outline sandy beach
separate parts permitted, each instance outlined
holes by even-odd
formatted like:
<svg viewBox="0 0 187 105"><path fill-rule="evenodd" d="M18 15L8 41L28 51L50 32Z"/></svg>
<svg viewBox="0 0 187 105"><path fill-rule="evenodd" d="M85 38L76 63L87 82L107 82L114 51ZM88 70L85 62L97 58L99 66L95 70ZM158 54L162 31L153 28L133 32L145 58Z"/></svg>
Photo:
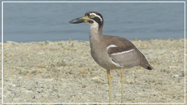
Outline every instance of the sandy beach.
<svg viewBox="0 0 187 105"><path fill-rule="evenodd" d="M74 41L68 40L70 41L49 42L51 41L41 42L18 43L9 41L3 44L4 57L3 68L3 82L4 89L3 102L6 103L109 103L109 93L107 75L106 70L96 64L90 54L89 41ZM124 99L124 103L184 103L184 78L186 74L184 74L184 39L173 39L137 40L131 40L135 45L145 56L149 62L154 68L151 72L140 67L136 67L129 69L124 69ZM120 70L111 70L112 80L112 98L114 103L120 103L121 99Z"/></svg>

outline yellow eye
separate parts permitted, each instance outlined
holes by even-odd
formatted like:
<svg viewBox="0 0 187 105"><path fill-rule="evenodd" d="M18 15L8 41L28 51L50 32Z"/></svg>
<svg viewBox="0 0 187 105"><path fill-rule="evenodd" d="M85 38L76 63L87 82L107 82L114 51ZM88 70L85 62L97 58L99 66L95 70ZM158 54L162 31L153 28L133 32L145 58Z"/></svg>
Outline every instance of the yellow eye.
<svg viewBox="0 0 187 105"><path fill-rule="evenodd" d="M94 15L90 15L89 18L94 18L96 16Z"/></svg>

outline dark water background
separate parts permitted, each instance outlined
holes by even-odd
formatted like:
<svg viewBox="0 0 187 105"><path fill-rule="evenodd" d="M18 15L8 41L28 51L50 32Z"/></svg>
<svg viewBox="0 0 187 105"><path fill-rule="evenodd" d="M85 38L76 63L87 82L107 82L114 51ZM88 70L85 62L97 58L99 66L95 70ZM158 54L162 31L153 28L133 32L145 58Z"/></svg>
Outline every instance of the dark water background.
<svg viewBox="0 0 187 105"><path fill-rule="evenodd" d="M3 5L3 36L4 42L8 41L23 42L30 42L47 41L45 40L54 41L67 40L70 38L73 40L78 40L89 41L89 30L90 26L84 23L80 24L69 24L69 21L75 18L83 16L86 12L91 11L95 11L99 12L103 15L104 19L104 25L103 34L124 37L130 40L137 38L142 40L163 38L161 39L172 38L177 39L184 38L184 3L8 3L4 2Z"/></svg>

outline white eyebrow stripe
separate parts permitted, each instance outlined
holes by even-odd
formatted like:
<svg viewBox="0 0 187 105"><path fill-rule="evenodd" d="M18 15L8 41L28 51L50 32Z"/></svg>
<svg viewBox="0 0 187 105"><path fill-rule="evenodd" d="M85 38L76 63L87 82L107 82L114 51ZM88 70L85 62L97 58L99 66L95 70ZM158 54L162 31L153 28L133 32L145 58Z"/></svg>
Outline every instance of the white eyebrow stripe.
<svg viewBox="0 0 187 105"><path fill-rule="evenodd" d="M132 50L122 51L124 52L113 53L110 55L116 55L128 53L134 51L134 49L130 49Z"/></svg>
<svg viewBox="0 0 187 105"><path fill-rule="evenodd" d="M98 15L94 13L90 13L90 15L94 15L99 18L100 18L101 22L102 20L102 18Z"/></svg>
<svg viewBox="0 0 187 105"><path fill-rule="evenodd" d="M115 45L109 45L107 48L107 52L109 48L114 47L118 47Z"/></svg>

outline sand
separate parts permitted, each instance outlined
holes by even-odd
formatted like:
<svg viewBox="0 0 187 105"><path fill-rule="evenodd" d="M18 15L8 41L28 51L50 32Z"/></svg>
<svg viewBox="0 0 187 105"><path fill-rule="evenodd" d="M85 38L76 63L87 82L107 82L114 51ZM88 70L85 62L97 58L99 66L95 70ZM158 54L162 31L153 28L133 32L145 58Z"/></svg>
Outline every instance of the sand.
<svg viewBox="0 0 187 105"><path fill-rule="evenodd" d="M69 41L52 42L48 41L44 42L40 42L18 43L9 41L3 44L4 59L3 66L3 102L6 103L109 103L109 93L107 75L106 70L96 64L90 54L89 41ZM124 69L124 103L183 103L184 101L184 79L185 75L184 68L184 39L157 39L151 40L134 40L132 41L135 45L145 56L154 68L154 70L150 71L140 67L136 67L129 69ZM112 95L113 103L120 103L121 99L120 70L111 70L112 80Z"/></svg>

